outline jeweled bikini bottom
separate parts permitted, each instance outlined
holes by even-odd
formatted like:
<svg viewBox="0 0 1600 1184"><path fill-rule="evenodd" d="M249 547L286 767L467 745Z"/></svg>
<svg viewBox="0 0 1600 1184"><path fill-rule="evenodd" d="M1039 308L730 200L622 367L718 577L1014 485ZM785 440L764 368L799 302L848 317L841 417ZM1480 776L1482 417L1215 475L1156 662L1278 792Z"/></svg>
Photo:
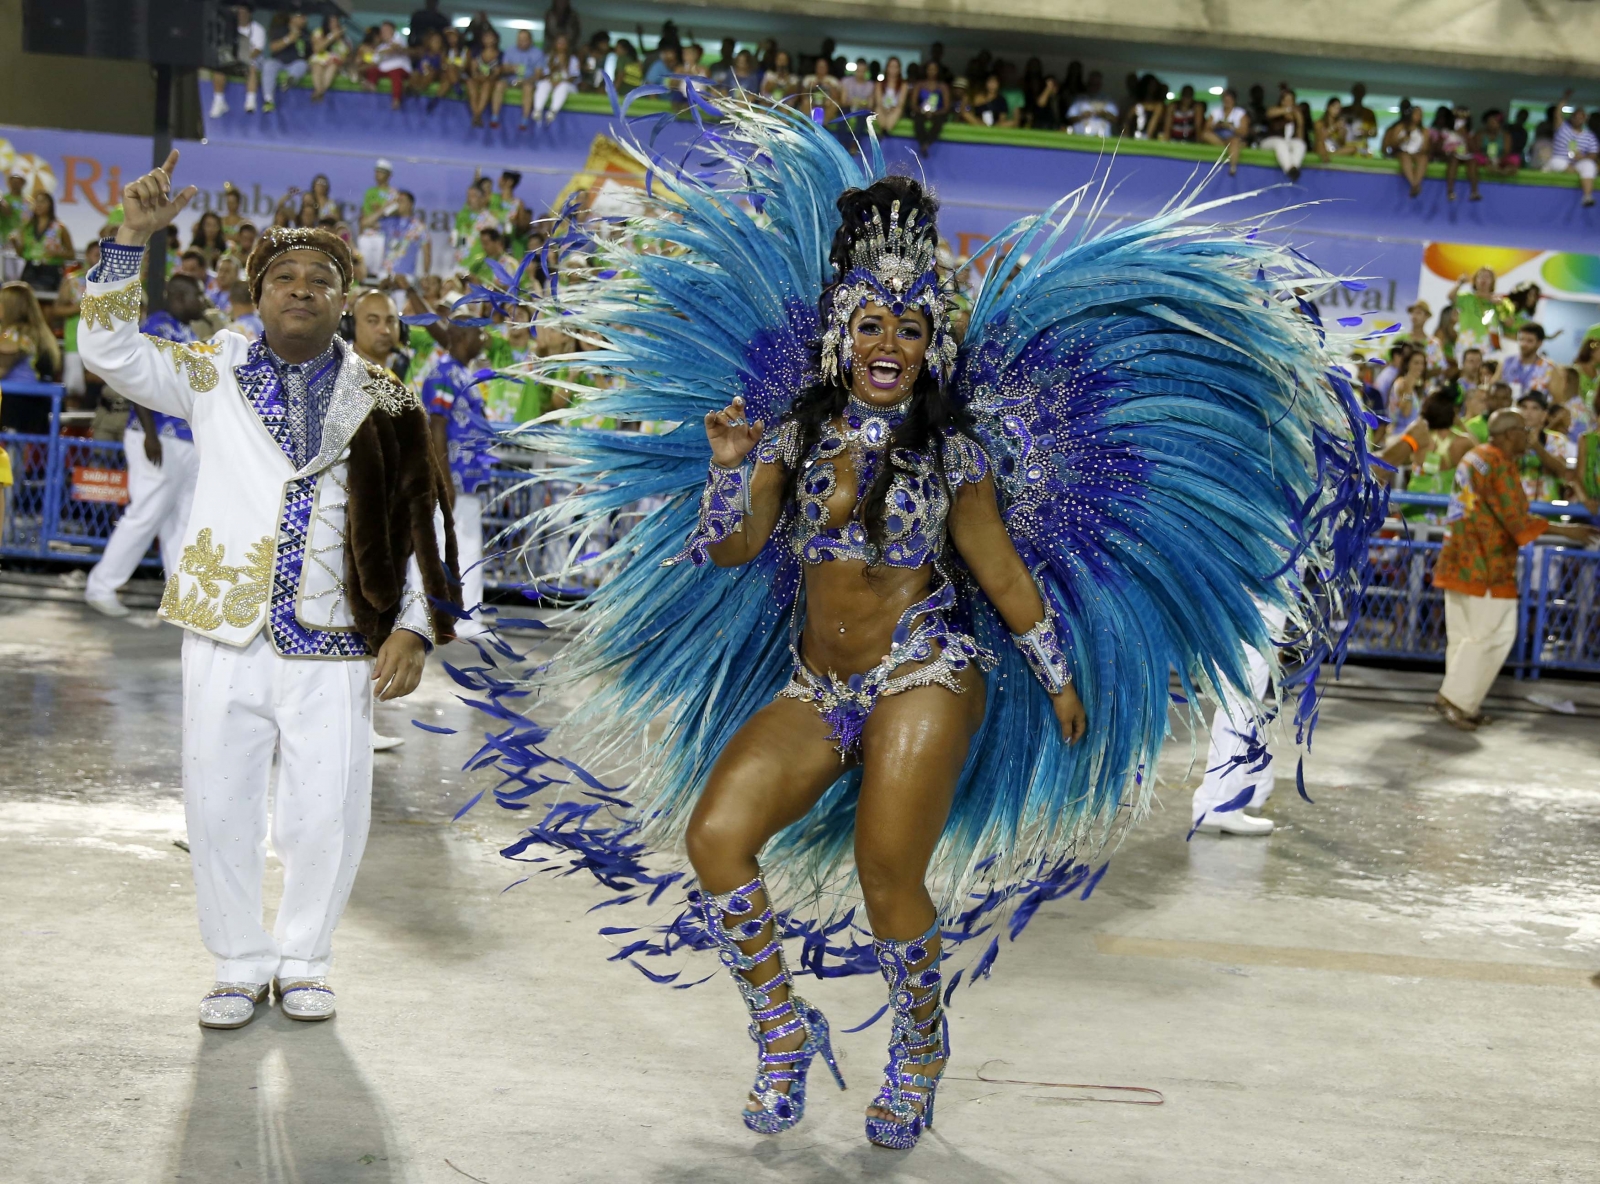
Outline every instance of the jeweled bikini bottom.
<svg viewBox="0 0 1600 1184"><path fill-rule="evenodd" d="M858 754L864 726L878 699L918 687L938 684L960 695L964 689L957 675L975 662L984 670L992 669L996 659L968 634L952 628L944 614L955 602L955 590L948 582L903 613L895 629L889 653L869 671L840 680L832 671L822 676L805 665L794 642L790 641L796 664L791 680L778 695L812 703L822 718L832 726L831 736L843 762ZM914 661L928 663L901 675L893 672Z"/></svg>

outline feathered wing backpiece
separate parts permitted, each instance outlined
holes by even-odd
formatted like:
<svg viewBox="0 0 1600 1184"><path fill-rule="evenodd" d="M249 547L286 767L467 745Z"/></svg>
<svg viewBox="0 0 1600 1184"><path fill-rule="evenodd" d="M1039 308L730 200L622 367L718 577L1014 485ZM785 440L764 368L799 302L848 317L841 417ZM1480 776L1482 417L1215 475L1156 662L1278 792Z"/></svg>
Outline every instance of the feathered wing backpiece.
<svg viewBox="0 0 1600 1184"><path fill-rule="evenodd" d="M1091 731L1077 747L1063 744L1050 704L980 591L962 580L978 640L1002 658L932 871L951 945L1008 921L1013 938L1042 902L1098 882L1087 862L1146 808L1168 717L1170 670L1190 694L1230 684L1248 695L1242 647L1294 646L1298 664L1280 673L1277 699L1299 686L1298 723L1314 722L1316 669L1341 655L1340 622L1363 577L1368 532L1382 514L1381 495L1368 476L1361 405L1337 368L1307 297L1336 281L1288 249L1201 220L1213 209L1188 195L1155 219L1092 236L1075 200L1016 224L994 242L957 366L957 385L991 457L1007 527L1062 623ZM663 211L570 238L554 273L565 278L540 313L558 318L587 351L539 364L542 378L582 363L581 414L680 423L662 437L537 423L513 432L510 442L569 458L557 475L582 489L519 526L536 537L571 536L575 555L616 510L647 496L667 500L596 560L611 572L576 615L576 636L532 674L511 682L485 668L458 673L506 723L474 760L506 774L496 796L514 809L555 786L572 789L507 855L593 875L622 901L660 898L686 875L669 858L713 762L732 734L788 680L787 620L801 574L779 531L757 560L737 570L666 564L693 530L709 452L701 420L742 394L749 417L773 424L812 376L838 195L883 173L876 142L864 136L858 157L802 114L734 97L712 109L695 97L700 139L676 161L636 137L626 145L651 171ZM850 854L858 774L847 774L762 856L805 968L824 975L876 971L854 910ZM688 908L663 925L602 930L631 937L616 954L663 982L635 959L709 944ZM509 705L534 687L583 687L583 701L552 738ZM1269 639L1259 604L1288 610L1295 635ZM605 784L620 769L634 770L626 791ZM993 938L973 973L986 972L998 948Z"/></svg>

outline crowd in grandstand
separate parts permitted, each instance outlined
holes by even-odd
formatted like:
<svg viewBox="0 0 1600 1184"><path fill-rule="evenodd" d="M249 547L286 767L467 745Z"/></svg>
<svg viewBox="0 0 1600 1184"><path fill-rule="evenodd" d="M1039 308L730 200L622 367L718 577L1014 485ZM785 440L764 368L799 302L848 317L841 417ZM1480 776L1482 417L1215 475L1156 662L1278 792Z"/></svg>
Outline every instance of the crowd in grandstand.
<svg viewBox="0 0 1600 1184"><path fill-rule="evenodd" d="M1072 60L1058 76L1034 56L1022 65L981 51L955 72L936 41L918 61L847 59L828 38L812 53L791 54L771 39L743 49L729 36L713 56L669 19L648 52L642 28L635 40L595 31L586 38L570 0L554 0L544 17L541 43L523 26L509 43L484 13L457 25L431 0L402 28L387 19L362 31L333 14L314 27L304 14L277 12L264 27L247 6L238 6L238 65L213 77L212 116L225 114L228 76L244 77L246 112L272 109L279 86L304 82L318 101L339 81L368 90L387 89L393 106L451 98L466 102L475 126L499 127L506 103L520 110L520 131L552 122L572 94L662 86L670 100L687 102L687 87L750 93L805 105L826 119L874 114L882 130L907 124L925 154L949 123L1208 145L1227 152L1231 172L1245 147L1270 150L1283 172L1295 180L1307 158L1379 157L1394 160L1413 197L1420 195L1430 163L1444 166L1447 197L1455 201L1458 175L1466 174L1471 201L1480 199L1480 177L1503 178L1525 169L1576 174L1585 205L1591 205L1600 143L1569 91L1535 120L1530 109L1473 111L1462 105L1441 105L1433 114L1403 98L1392 121L1382 127L1361 83L1315 112L1288 82L1250 86L1243 101L1234 88L1217 89L1214 105L1187 84L1175 93L1155 74L1128 73L1120 96L1108 89L1102 73Z"/></svg>

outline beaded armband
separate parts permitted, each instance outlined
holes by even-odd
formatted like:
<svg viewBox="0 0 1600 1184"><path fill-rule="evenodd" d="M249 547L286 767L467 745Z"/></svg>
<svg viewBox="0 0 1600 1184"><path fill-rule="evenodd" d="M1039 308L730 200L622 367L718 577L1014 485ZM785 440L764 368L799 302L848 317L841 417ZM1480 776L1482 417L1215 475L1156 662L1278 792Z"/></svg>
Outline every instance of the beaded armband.
<svg viewBox="0 0 1600 1184"><path fill-rule="evenodd" d="M666 566L688 560L698 567L709 561L708 548L726 539L738 530L749 509L751 470L748 462L731 470L713 462L709 466L708 478L701 497L698 523L684 549L666 561Z"/></svg>
<svg viewBox="0 0 1600 1184"><path fill-rule="evenodd" d="M1046 601L1046 616L1024 634L1012 634L1012 639L1045 690L1053 695L1065 689L1072 681L1072 676L1058 636L1053 614Z"/></svg>

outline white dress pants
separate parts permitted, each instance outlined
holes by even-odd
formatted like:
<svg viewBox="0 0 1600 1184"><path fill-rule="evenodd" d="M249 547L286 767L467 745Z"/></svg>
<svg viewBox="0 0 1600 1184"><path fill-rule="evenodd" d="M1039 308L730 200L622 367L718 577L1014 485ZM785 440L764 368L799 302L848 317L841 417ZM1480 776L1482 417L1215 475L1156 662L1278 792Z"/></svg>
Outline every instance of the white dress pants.
<svg viewBox="0 0 1600 1184"><path fill-rule="evenodd" d="M1512 598L1475 597L1447 589L1444 594L1447 642L1445 662L1446 672L1439 694L1468 715L1476 715L1516 640L1518 623L1517 608L1520 600Z"/></svg>
<svg viewBox="0 0 1600 1184"><path fill-rule="evenodd" d="M153 465L145 455L145 432L140 427L128 427L124 437L130 501L107 542L102 558L87 576L86 593L92 599L107 599L130 579L155 538L160 537L162 561L168 576L178 571L184 532L192 504L198 475L198 455L192 442L162 435L162 465Z"/></svg>
<svg viewBox="0 0 1600 1184"><path fill-rule="evenodd" d="M463 581L462 604L467 611L476 613L482 604L484 587L483 560L483 528L482 524L483 502L481 495L474 493L458 493L454 504L454 523L459 563ZM459 622L458 632L469 634L477 631L471 622Z"/></svg>
<svg viewBox="0 0 1600 1184"><path fill-rule="evenodd" d="M247 647L235 648L189 632L183 640L183 778L188 836L202 940L215 959L217 981L252 983L327 975L331 961L332 936L349 896L369 831L372 777L371 726L372 707L371 660L330 660L281 657L264 629ZM274 754L279 765L269 835L284 870L283 895L271 933L263 925L263 877Z"/></svg>

